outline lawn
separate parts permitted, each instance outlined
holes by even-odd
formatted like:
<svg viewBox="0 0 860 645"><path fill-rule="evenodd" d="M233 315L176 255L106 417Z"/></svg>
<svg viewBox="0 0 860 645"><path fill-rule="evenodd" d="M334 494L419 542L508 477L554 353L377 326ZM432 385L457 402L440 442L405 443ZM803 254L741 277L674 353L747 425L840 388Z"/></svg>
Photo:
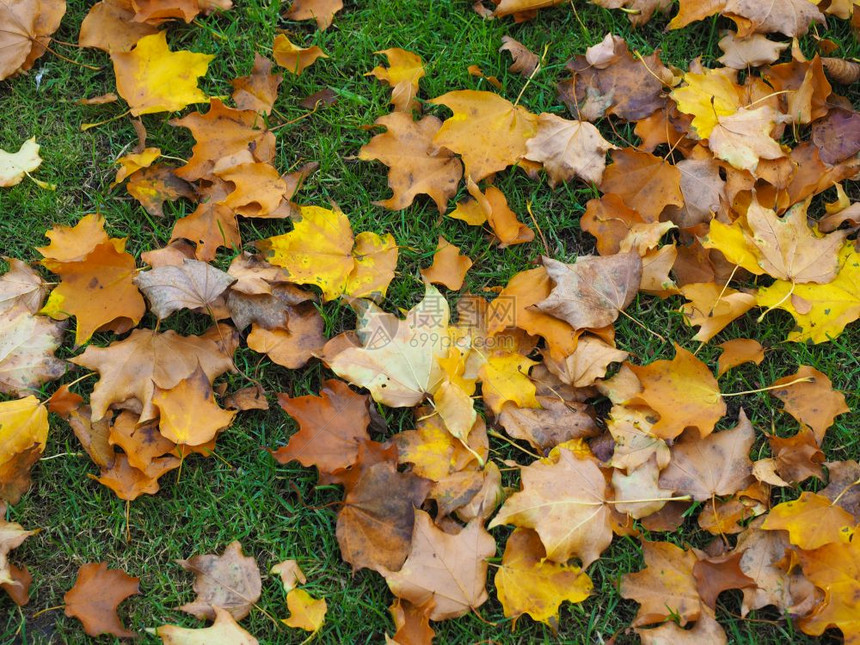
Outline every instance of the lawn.
<svg viewBox="0 0 860 645"><path fill-rule="evenodd" d="M423 289L418 269L429 265L440 233L474 259L464 292L502 285L545 253L540 240L502 250L489 243L482 230L439 215L431 200L421 199L408 209L392 213L372 203L389 195L384 166L357 160L358 149L374 134L367 127L389 110L389 89L365 73L385 60L377 51L396 46L422 55L427 69L419 97L426 100L456 89L494 89L466 69L473 64L502 82L501 95L515 101L526 81L508 70L510 55L498 52L503 34L511 35L537 53L547 48L546 63L522 93L520 103L532 112L567 115L554 90L568 60L613 31L644 55L659 48L664 62L685 69L696 56L707 66L719 56L719 31L730 23L715 18L667 33L665 15L634 31L624 14L579 2L540 12L536 19L519 25L508 19L488 21L473 12L469 0L351 0L326 32L317 31L313 22L285 22L279 1L237 0L234 10L169 27L170 46L216 55L201 86L210 97L230 95L232 78L250 73L255 52L270 55L274 35L284 29L298 45L317 44L329 55L298 77L287 74L269 124L277 127L277 167L282 173L313 160L320 165L295 198L300 204L339 204L357 231L392 232L400 248L398 271L384 306L389 312L414 305ZM144 634L141 643L159 641L143 631L167 623L202 626L175 608L192 599L191 578L174 560L221 550L236 539L264 570L287 558L297 558L309 581L307 591L328 601L329 611L318 642L375 643L394 630L387 609L392 598L382 577L366 570L356 574L341 560L334 532L339 488L317 485L317 473L296 463L279 466L263 448L283 445L297 426L274 404L270 410L244 412L218 442L216 459L193 458L161 480L161 492L126 504L88 476L97 473L65 421L53 416L47 451L33 471L34 486L7 517L42 532L14 552L14 561L28 565L34 579L30 604L20 609L0 594L0 643L88 643L79 623L58 609L81 564L100 560L140 578L142 595L127 600L120 611L128 628ZM134 256L167 243L174 221L194 208L182 200L166 205L164 218L151 217L121 186L111 189L115 159L135 145L136 137L128 116L81 132L80 125L121 115L125 103L83 106L77 100L114 91L114 74L105 53L57 44L53 47L71 62L47 53L29 74L0 82L0 148L11 150L33 135L41 145L44 163L35 176L58 186L52 193L28 181L0 192L0 225L4 254L32 262L52 224L75 224L86 213L103 213L111 236L125 237ZM493 594L480 613L434 625L439 643L514 642L633 642L627 631L637 606L617 593L621 575L642 568L640 545L634 538L619 538L589 570L596 591L585 603L563 606L558 634L526 617L513 628ZM732 324L697 355L715 367L718 341L755 337L770 350L761 366L744 365L719 379L723 393L757 389L808 364L828 375L854 411L860 409L860 325L850 326L837 340L815 346L783 342L794 323L788 314L774 310L758 325L753 312ZM595 249L593 238L579 230L579 219L596 190L577 180L554 188L512 169L496 179L514 211L525 215L529 203L553 257L568 262ZM722 595L716 615L734 643L830 642L805 636L772 610L761 610L740 621L740 592ZM285 370L243 347L235 357L239 369L262 382L273 404L276 391L296 396L317 392L330 373L316 361L300 371ZM279 581L264 576L262 600L242 626L264 643L300 643L308 636L270 619L288 615ZM639 296L627 313L666 338L694 351L698 345L678 309L683 300ZM742 405L756 428L791 433L796 425L767 392L728 399L730 420ZM617 343L641 364L673 356L673 347L623 317L617 324ZM860 414L839 416L823 447L829 460L860 459ZM144 116L149 145L186 159L194 142L186 130L169 126L166 114ZM242 237L250 251L254 240L289 231L286 221L243 219ZM843 21L832 20L819 33L838 43L843 57L860 57L860 46ZM89 3L72 1L56 39L74 43ZM352 327L356 318L346 306L331 304L324 308L328 336ZM694 517L680 530L661 539L703 547L713 537L698 530ZM170 317L162 326L187 333L203 331L208 321L186 311ZM310 114L298 101L329 86L338 100ZM412 425L411 412L380 408L391 434ZM600 130L617 145L636 140L631 128ZM512 457L513 447L492 443L497 459ZM858 105L860 90L834 87ZM241 375L230 375L229 390L248 384ZM216 264L225 269L234 254L222 250ZM63 380L70 383L85 372L72 368ZM425 111L446 118L446 109L427 105ZM860 200L860 187L848 183L851 200ZM92 342L105 346L113 336L99 333ZM815 44L809 37L800 44L810 56ZM150 313L141 326L155 327Z"/></svg>

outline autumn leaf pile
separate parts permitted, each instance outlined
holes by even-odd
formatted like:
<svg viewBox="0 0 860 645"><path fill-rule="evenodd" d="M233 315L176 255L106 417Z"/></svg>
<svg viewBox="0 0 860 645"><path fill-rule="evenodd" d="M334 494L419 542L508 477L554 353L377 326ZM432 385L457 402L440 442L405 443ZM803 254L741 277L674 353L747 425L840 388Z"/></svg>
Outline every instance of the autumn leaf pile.
<svg viewBox="0 0 860 645"><path fill-rule="evenodd" d="M767 348L754 338L725 341L716 366L676 343L673 359L644 363L616 346L615 322L624 317L665 343L660 331L624 311L638 297L681 309L700 348L741 316L760 322L782 308L796 320L787 342L829 343L860 317L860 207L842 189L860 173L860 114L833 86L852 82L856 64L831 56L805 57L795 39L827 20L860 21L856 3L841 0L681 1L672 30L720 13L737 27L721 37L719 67L693 60L686 71L663 64L658 51L644 56L613 34L567 61L557 112L536 114L501 93L453 88L439 97L422 96L422 53L390 48L369 75L390 86L392 111L376 120L364 146L349 153L386 171L391 195L379 195L378 207L399 211L429 197L440 213L487 233L483 258L470 258L441 236L415 307L399 313L386 306L385 294L398 276L398 240L387 230L354 232L349 212L296 194L315 163L285 174L275 164L276 130L268 126L285 74L309 74L326 52L276 36L271 59L258 53L251 74L232 80L232 97L207 97L197 85L214 56L168 47L170 22L230 8L229 0L100 0L80 26L80 45L106 51L115 72L117 96L90 97L94 104L123 100L132 117L191 109L169 123L193 135L192 153L148 147L140 120L136 148L118 158L116 180L151 215L162 216L165 201L189 199L196 209L174 223L169 245L134 256L105 230L111 212L85 215L72 227L53 225L33 258L10 258L0 281L0 451L0 506L17 503L31 485L29 471L45 450L50 423L67 421L94 465L92 477L126 501L158 493L161 476L212 455L219 438L245 410L266 409L274 399L299 428L284 445L268 446L273 460L317 468L320 482L344 489L335 531L343 560L383 576L394 597L392 643L432 642L432 623L465 616L496 595L507 617L558 625L560 605L585 601L594 590L588 569L619 535L642 541L643 569L620 579L620 595L639 605L632 626L643 642L728 642L714 609L722 591L741 590L742 614L771 605L812 636L836 627L848 642L860 642L860 465L829 461L821 447L837 415L852 413L827 376L809 366L764 387L797 423L790 437L752 424L742 408L729 409L718 378L740 364L766 360ZM165 643L257 643L239 624L261 596L260 569L236 541L221 555L196 555L180 565L195 574L198 599L179 608L213 625L195 631L168 625L154 630ZM596 242L597 254L557 260L530 210L515 214L493 177L519 171L554 188L581 181L595 188L579 224ZM89 635L133 636L115 614L118 604L138 591L138 580L101 562L84 565L63 604ZM21 29L0 33L0 79L27 70L45 50L64 13L61 0L0 0L0 17L10 14ZM241 371L232 357L241 343L288 371L322 362L329 375L311 396L267 392L248 375L248 387L228 393L220 376ZM465 276L480 261L511 245L531 245L535 266L479 294L463 292ZM291 560L275 567L287 593L288 627L316 632L323 624L327 604L303 591L304 574ZM0 585L19 606L27 603L31 573L7 560L9 553L37 532L0 518ZM0 187L19 183L39 167L38 143L29 141L15 154L0 151ZM474 9L491 19L525 20L558 1L504 0ZM336 0L295 0L286 17L329 26L343 4ZM673 4L663 0L592 0L641 24ZM528 85L548 60L508 37L500 44ZM414 409L414 427L376 441L381 406ZM691 518L715 539L703 550L660 539ZM210 326L198 336L162 330L160 322L188 309ZM355 328L331 335L322 315L337 305L355 310ZM243 219L275 220L270 238L242 239ZM626 125L639 141L621 146L615 129ZM39 397L69 370L76 378ZM836 186L837 201L825 203L821 193Z"/></svg>

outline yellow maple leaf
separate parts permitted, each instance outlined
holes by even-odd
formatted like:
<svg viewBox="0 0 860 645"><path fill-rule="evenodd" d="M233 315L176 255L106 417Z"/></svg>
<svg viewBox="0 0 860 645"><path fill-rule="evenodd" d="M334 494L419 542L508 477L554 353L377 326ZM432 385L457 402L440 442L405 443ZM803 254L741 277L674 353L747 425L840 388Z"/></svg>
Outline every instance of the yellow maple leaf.
<svg viewBox="0 0 860 645"><path fill-rule="evenodd" d="M529 369L537 363L520 354L503 351L496 351L491 354L480 369L479 374L482 384L482 392L485 403L492 409L495 414L499 414L505 402L512 401L520 408L540 408L539 404L535 397L536 387L528 376Z"/></svg>
<svg viewBox="0 0 860 645"><path fill-rule="evenodd" d="M206 103L210 100L197 86L197 78L205 75L214 56L188 51L171 52L167 44L165 31L140 38L133 50L129 52L115 52L111 54L115 72L118 93L128 102L132 116L168 111L177 111L193 103Z"/></svg>
<svg viewBox="0 0 860 645"><path fill-rule="evenodd" d="M0 403L0 466L11 460L17 455L36 445L41 453L44 448L48 433L48 417L47 410L34 395L23 398Z"/></svg>
<svg viewBox="0 0 860 645"><path fill-rule="evenodd" d="M461 90L448 93L429 101L434 104L444 105L452 110L453 116L446 120L434 138L434 143L461 155L468 175L476 182L519 161L526 153L526 142L537 133L537 117L520 106L516 106L499 95L484 91Z"/></svg>
<svg viewBox="0 0 860 645"><path fill-rule="evenodd" d="M305 206L300 209L300 215L293 219L294 230L289 233L262 240L258 243L261 249L269 254L268 261L287 270L291 281L297 284L313 284L322 289L325 300L332 300L344 295L358 298L384 295L392 278L397 259L397 246L391 234L380 236L369 231L354 237L349 220L343 212L314 206Z"/></svg>
<svg viewBox="0 0 860 645"><path fill-rule="evenodd" d="M720 116L728 116L734 114L741 105L741 90L735 81L736 73L733 69L713 69L707 69L701 74L689 72L683 76L686 86L674 89L671 94L681 112L693 115L692 125L701 139L707 139L716 125Z"/></svg>
<svg viewBox="0 0 860 645"><path fill-rule="evenodd" d="M841 334L846 325L860 318L860 255L855 248L853 242L849 241L841 248L839 255L839 268L835 278L827 284L794 284L779 279L772 285L758 291L757 304L762 307L784 309L793 315L798 327L789 333L788 339L797 342L821 343L831 340Z"/></svg>
<svg viewBox="0 0 860 645"><path fill-rule="evenodd" d="M314 633L320 629L324 622L327 609L326 599L315 599L302 589L293 589L287 595L287 602L290 613L290 617L281 621L288 626L298 628Z"/></svg>
<svg viewBox="0 0 860 645"><path fill-rule="evenodd" d="M550 625L557 624L559 605L566 600L575 603L584 601L592 593L593 585L588 575L575 566L553 562L545 558L545 551L537 534L527 529L516 529L508 539L501 565L496 574L494 582L506 616L515 618L527 612L534 620Z"/></svg>
<svg viewBox="0 0 860 645"><path fill-rule="evenodd" d="M378 54L384 54L388 59L390 67L377 66L365 75L371 75L388 84L392 89L391 103L395 106L395 110L409 112L418 105L415 99L418 92L420 79L425 76L425 70L421 57L409 51L397 48L392 48L376 52Z"/></svg>

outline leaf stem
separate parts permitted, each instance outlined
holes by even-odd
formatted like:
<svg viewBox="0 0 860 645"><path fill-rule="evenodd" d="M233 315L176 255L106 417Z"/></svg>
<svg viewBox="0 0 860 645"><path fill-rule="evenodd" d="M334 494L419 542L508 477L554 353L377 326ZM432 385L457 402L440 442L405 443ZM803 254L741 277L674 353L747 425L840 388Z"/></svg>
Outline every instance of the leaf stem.
<svg viewBox="0 0 860 645"><path fill-rule="evenodd" d="M762 388L731 393L722 393L722 397L729 397L738 396L757 393L780 389L789 386L796 384L815 381L813 377L802 377L787 383L777 385L773 385Z"/></svg>

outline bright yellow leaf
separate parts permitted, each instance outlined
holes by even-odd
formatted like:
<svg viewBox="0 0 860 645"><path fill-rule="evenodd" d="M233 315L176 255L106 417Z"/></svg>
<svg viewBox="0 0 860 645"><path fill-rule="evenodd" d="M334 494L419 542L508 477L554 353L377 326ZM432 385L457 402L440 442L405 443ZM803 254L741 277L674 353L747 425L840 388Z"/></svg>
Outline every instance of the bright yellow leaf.
<svg viewBox="0 0 860 645"><path fill-rule="evenodd" d="M693 115L692 125L701 139L707 139L718 122L718 117L734 114L741 105L741 90L735 81L736 71L729 69L722 68L718 69L707 69L701 74L689 72L684 75L685 86L672 90L671 97L676 101L679 111Z"/></svg>
<svg viewBox="0 0 860 645"><path fill-rule="evenodd" d="M132 116L169 111L177 111L193 103L206 103L210 100L197 86L197 78L205 75L214 56L187 51L172 52L167 45L166 31L142 37L131 52L115 52L111 54L115 72L118 93L128 102Z"/></svg>
<svg viewBox="0 0 860 645"><path fill-rule="evenodd" d="M508 538L501 566L497 571L494 582L506 616L516 618L523 614L529 614L534 620L551 625L557 624L559 606L564 600L576 603L587 599L593 590L591 579L577 566L556 563L546 559L544 548L537 534L527 529L518 529Z"/></svg>
<svg viewBox="0 0 860 645"><path fill-rule="evenodd" d="M21 453L36 445L43 451L48 432L48 417L47 410L38 400L35 396L29 396L22 399L0 402L0 466L8 462Z"/></svg>
<svg viewBox="0 0 860 645"><path fill-rule="evenodd" d="M482 384L482 392L485 403L492 409L495 414L499 414L505 402L511 401L521 408L539 408L540 406L535 396L537 389L528 376L529 369L537 363L520 354L502 351L496 351L487 357L487 361L481 368L479 374Z"/></svg>
<svg viewBox="0 0 860 645"><path fill-rule="evenodd" d="M391 235L380 236L374 233L361 233L355 238L349 221L344 213L314 206L305 206L293 220L294 230L289 233L262 240L258 245L269 254L268 261L287 270L291 281L297 284L313 284L322 289L325 300L332 300L344 295L355 297L383 296L392 278L397 257L396 243Z"/></svg>
<svg viewBox="0 0 860 645"><path fill-rule="evenodd" d="M835 505L826 497L810 492L805 492L796 500L783 503L776 506L771 510L761 527L765 530L788 530L790 542L804 550L813 550L841 540L856 525L853 515L839 506Z"/></svg>
<svg viewBox="0 0 860 645"><path fill-rule="evenodd" d="M316 632L324 623L327 606L325 599L315 599L302 589L293 589L287 595L287 604L290 611L290 617L281 621L288 626L301 629L311 632Z"/></svg>

